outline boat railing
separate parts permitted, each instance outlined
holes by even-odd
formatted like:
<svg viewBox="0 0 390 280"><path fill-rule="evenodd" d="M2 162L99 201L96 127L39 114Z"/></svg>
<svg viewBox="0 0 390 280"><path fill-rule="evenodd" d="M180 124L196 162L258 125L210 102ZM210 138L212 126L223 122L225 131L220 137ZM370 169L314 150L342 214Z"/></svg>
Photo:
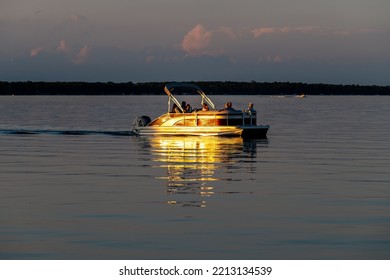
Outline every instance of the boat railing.
<svg viewBox="0 0 390 280"><path fill-rule="evenodd" d="M256 114L249 111L236 111L232 112L216 111L197 111L190 113L168 113L169 118L178 118L172 125L188 125L188 123L192 123L192 125L197 126L207 123L207 125L214 126L222 125L226 126L233 125L240 125L240 122L243 126L248 125L252 126L256 124ZM166 121L163 121L159 123L161 125ZM240 118L241 121L237 122Z"/></svg>

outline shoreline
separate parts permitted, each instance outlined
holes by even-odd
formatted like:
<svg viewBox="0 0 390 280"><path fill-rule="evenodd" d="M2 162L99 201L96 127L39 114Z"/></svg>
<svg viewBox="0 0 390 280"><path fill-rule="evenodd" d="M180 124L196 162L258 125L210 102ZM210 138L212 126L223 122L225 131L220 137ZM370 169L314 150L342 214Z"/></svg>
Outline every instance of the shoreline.
<svg viewBox="0 0 390 280"><path fill-rule="evenodd" d="M190 82L198 85L209 95L297 95L301 94L310 95L390 95L390 86L362 85L309 84L305 83L275 82L234 82L230 81L222 82L199 82ZM167 82L150 82L138 83L128 82L124 83L102 82L33 82L29 81L19 82L14 82L0 81L0 95L4 96L21 95L165 95L163 88Z"/></svg>

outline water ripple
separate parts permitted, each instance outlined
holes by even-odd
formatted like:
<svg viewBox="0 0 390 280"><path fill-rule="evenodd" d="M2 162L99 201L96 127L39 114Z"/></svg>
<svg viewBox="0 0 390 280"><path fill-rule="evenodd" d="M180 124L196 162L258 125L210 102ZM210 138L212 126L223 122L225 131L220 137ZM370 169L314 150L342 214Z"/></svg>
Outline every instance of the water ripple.
<svg viewBox="0 0 390 280"><path fill-rule="evenodd" d="M134 132L130 131L115 131L93 130L65 130L43 129L0 129L0 134L7 135L29 135L40 134L63 135L102 135L125 136L133 136L137 135Z"/></svg>

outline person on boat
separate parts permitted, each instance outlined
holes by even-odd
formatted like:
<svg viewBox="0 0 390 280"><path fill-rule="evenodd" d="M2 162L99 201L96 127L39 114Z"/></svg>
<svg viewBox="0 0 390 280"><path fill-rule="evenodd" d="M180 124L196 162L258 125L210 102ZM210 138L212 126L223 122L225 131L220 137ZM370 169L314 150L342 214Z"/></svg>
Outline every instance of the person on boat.
<svg viewBox="0 0 390 280"><path fill-rule="evenodd" d="M207 104L205 103L203 103L202 107L202 111L209 111L209 108Z"/></svg>
<svg viewBox="0 0 390 280"><path fill-rule="evenodd" d="M225 103L224 106L224 108L219 110L221 112L222 111L226 111L228 108L228 103Z"/></svg>
<svg viewBox="0 0 390 280"><path fill-rule="evenodd" d="M230 102L225 103L224 107L225 108L219 111L237 111L233 108L232 107L232 102L228 101Z"/></svg>
<svg viewBox="0 0 390 280"><path fill-rule="evenodd" d="M191 108L190 104L186 104L185 109L185 113L191 113L192 112L192 108Z"/></svg>
<svg viewBox="0 0 390 280"><path fill-rule="evenodd" d="M177 105L174 103L170 112L170 113L174 113L176 108L177 108Z"/></svg>
<svg viewBox="0 0 390 280"><path fill-rule="evenodd" d="M180 110L176 104L174 103L172 108L171 113L181 113Z"/></svg>
<svg viewBox="0 0 390 280"><path fill-rule="evenodd" d="M252 107L254 107L254 104L253 103L249 103L248 105L248 109L245 111L252 114L256 113L256 110Z"/></svg>

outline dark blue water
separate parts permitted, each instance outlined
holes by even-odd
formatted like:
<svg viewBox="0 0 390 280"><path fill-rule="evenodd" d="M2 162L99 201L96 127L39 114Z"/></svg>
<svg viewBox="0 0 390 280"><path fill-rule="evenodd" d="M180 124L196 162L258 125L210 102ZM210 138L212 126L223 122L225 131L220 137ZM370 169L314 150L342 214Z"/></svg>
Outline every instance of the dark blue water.
<svg viewBox="0 0 390 280"><path fill-rule="evenodd" d="M259 114L258 123L271 125L267 140L245 141L239 138L218 138L214 137L140 138L129 135L131 122L138 115L158 116L168 108L165 96L61 97L0 96L0 259L390 259L390 97L312 96L303 99L290 97L220 96L212 97L218 108L230 99L236 109L242 109L252 100ZM197 105L197 97L187 96L187 102Z"/></svg>

